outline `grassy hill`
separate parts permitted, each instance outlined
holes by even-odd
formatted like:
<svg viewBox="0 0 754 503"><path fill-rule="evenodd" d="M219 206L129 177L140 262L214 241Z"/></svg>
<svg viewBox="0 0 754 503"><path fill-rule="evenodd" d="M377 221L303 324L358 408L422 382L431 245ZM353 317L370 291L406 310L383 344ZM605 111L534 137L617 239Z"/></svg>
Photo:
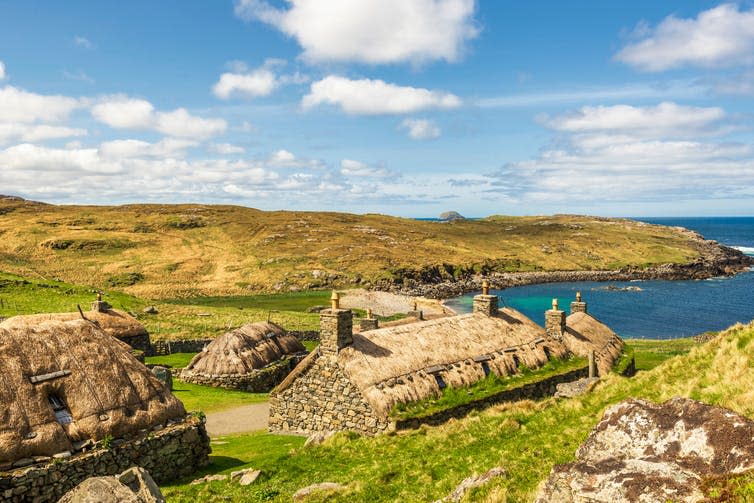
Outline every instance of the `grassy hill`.
<svg viewBox="0 0 754 503"><path fill-rule="evenodd" d="M224 473L250 466L263 470L261 480L245 488L229 481L189 486L186 481L162 488L169 502L218 501L288 501L297 489L313 483L332 481L346 485L346 491L310 501L432 501L449 494L461 480L474 473L480 474L496 466L503 466L507 475L492 480L487 486L472 491L464 501L532 501L539 483L547 477L553 465L573 460L576 450L599 420L606 407L630 397L644 398L660 402L676 396L690 397L707 403L724 406L749 417L754 416L754 328L754 323L734 326L704 345L697 345L689 353L673 357L649 371L642 371L634 379L609 375L588 395L571 399L549 399L539 402L525 401L497 406L439 426L374 438L363 438L343 432L317 448L302 448L302 438L261 433L227 437L213 445L213 464L204 471ZM714 480L709 491L719 494L722 488L733 493L724 501L750 501L754 491L754 474L746 473L729 480Z"/></svg>
<svg viewBox="0 0 754 503"><path fill-rule="evenodd" d="M531 217L489 217L484 219L437 223L385 216L314 212L263 211L235 206L180 205L58 206L0 196L0 270L35 278L54 279L101 288L115 288L143 298L157 299L292 291L334 286L367 285L438 265L443 274L452 275L467 271L591 270L690 262L699 256L689 235L676 229L622 220L575 216Z"/></svg>

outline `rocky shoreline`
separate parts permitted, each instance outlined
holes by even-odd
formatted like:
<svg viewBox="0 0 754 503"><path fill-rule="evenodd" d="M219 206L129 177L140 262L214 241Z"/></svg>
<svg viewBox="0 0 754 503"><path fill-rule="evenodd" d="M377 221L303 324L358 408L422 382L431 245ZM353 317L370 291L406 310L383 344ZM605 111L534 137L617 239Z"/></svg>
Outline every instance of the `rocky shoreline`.
<svg viewBox="0 0 754 503"><path fill-rule="evenodd" d="M500 289L527 285L560 282L654 280L652 279L670 280L704 279L723 276L731 276L754 267L754 257L749 256L736 249L722 245L712 240L706 240L696 232L686 230L692 242L699 252L699 259L685 264L670 263L646 268L633 267L616 270L548 271L501 273L493 272L483 277L489 280L493 288ZM376 289L409 296L421 296L434 299L446 299L481 290L482 275L470 275L453 280L421 281L409 278L399 283L377 285Z"/></svg>

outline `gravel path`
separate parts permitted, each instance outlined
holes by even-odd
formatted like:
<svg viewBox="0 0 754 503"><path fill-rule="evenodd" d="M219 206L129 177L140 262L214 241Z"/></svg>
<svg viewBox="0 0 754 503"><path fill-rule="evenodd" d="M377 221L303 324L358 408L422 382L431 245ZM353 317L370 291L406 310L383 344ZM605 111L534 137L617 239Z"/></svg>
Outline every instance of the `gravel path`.
<svg viewBox="0 0 754 503"><path fill-rule="evenodd" d="M206 415L206 426L208 434L212 437L262 430L267 428L268 420L269 406L268 402L261 402L242 406L214 413L210 413Z"/></svg>

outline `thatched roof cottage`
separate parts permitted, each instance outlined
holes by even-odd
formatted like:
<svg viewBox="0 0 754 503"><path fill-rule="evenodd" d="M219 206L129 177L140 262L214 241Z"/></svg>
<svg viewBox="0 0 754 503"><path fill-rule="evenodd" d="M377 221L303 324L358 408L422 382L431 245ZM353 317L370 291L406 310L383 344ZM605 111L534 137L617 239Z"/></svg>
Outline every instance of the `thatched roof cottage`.
<svg viewBox="0 0 754 503"><path fill-rule="evenodd" d="M271 394L269 428L273 431L307 434L318 431L349 429L369 434L381 433L389 428L388 414L395 404L418 400L439 394L444 387L472 385L490 373L503 376L515 373L521 364L533 369L541 367L552 357L562 358L569 352L561 338L554 337L521 313L511 308L498 309L498 297L490 295L486 284L482 295L475 296L473 313L362 332L353 334L351 310L340 309L337 294L333 294L332 308L321 313L320 347L309 355Z"/></svg>
<svg viewBox="0 0 754 503"><path fill-rule="evenodd" d="M128 345L111 337L94 322L81 319L68 321L45 320L35 316L20 316L0 323L0 455L0 463L76 450L76 445L89 440L98 441L109 435L115 438L126 437L187 415L183 406L132 354Z"/></svg>
<svg viewBox="0 0 754 503"><path fill-rule="evenodd" d="M144 326L132 316L122 311L114 309L106 302L99 299L92 303L91 310L82 312L60 313L45 313L12 317L2 321L2 326L12 328L19 322L21 326L27 326L46 321L66 321L80 319L85 319L93 322L109 335L122 341L134 348L148 353L150 345L149 334Z"/></svg>
<svg viewBox="0 0 754 503"><path fill-rule="evenodd" d="M194 357L187 367L182 371L180 377L183 381L212 386L250 391L268 391L281 382L306 354L306 349L297 338L287 333L282 327L270 322L259 322L248 324L224 334L213 341Z"/></svg>

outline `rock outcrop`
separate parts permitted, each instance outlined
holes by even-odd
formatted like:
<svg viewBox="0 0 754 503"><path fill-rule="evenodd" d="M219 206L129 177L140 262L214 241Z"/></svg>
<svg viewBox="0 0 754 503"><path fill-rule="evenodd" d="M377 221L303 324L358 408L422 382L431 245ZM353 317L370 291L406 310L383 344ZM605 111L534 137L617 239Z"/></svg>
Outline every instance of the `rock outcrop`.
<svg viewBox="0 0 754 503"><path fill-rule="evenodd" d="M660 405L642 400L628 400L610 408L577 452L576 461L555 467L538 494L537 503L604 502L619 503L648 502L695 502L704 499L701 487L704 479L738 473L754 468L754 422L729 410L704 404L690 399L674 398Z"/></svg>
<svg viewBox="0 0 754 503"><path fill-rule="evenodd" d="M133 467L116 476L94 477L87 479L63 496L57 503L164 503L165 499L156 484L147 471L142 468Z"/></svg>

